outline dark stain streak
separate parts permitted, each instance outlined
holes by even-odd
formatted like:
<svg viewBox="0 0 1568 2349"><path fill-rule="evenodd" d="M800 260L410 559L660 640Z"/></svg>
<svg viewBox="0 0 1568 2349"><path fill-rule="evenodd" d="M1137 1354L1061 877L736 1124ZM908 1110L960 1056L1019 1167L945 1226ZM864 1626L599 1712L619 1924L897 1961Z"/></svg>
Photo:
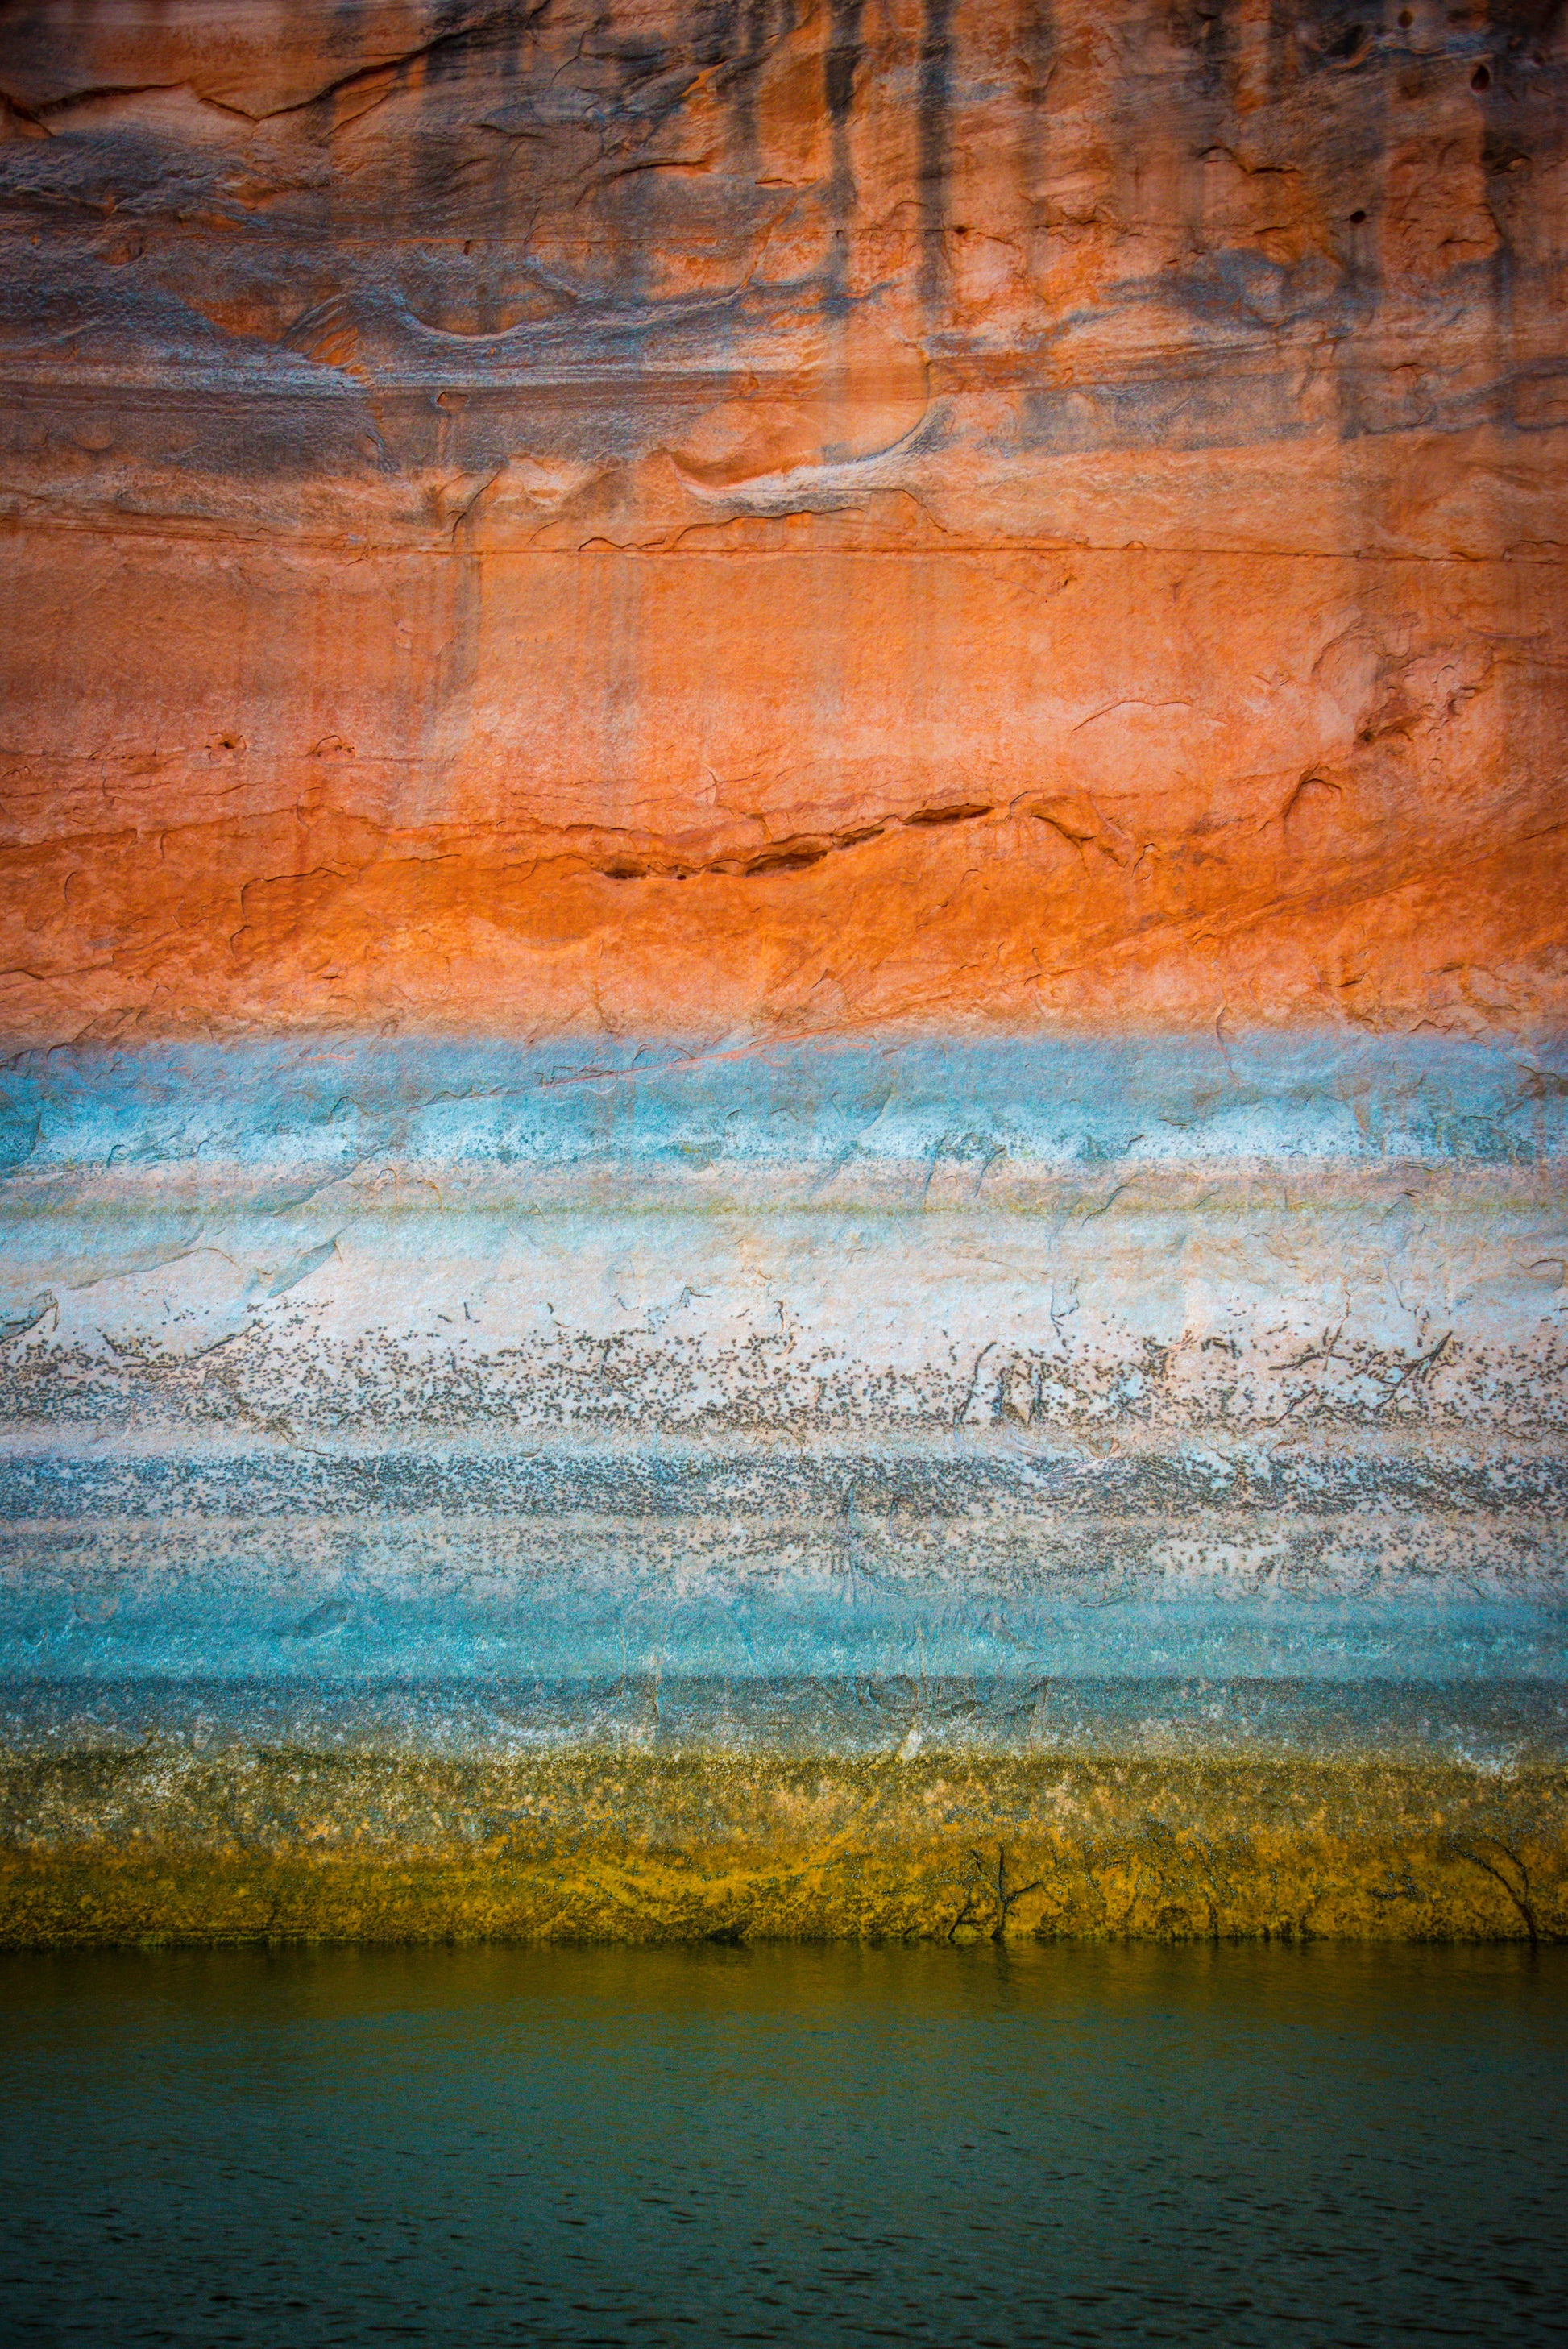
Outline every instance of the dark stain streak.
<svg viewBox="0 0 1568 2349"><path fill-rule="evenodd" d="M854 208L857 193L850 155L848 124L853 103L856 77L862 56L861 31L863 0L832 0L829 46L824 56L824 93L830 128L831 165L830 196L833 210L841 220ZM841 295L844 272L841 245L833 268L837 292Z"/></svg>
<svg viewBox="0 0 1568 2349"><path fill-rule="evenodd" d="M1020 27L1020 45L1029 71L1024 95L1031 108L1039 108L1045 101L1049 78L1054 66L1057 44L1053 0L1026 0Z"/></svg>
<svg viewBox="0 0 1568 2349"><path fill-rule="evenodd" d="M705 72L732 67L737 49L740 11L737 0L702 0L696 11L687 47L699 71Z"/></svg>
<svg viewBox="0 0 1568 2349"><path fill-rule="evenodd" d="M830 129L830 172L828 194L832 212L841 224L854 209L858 195L850 154L849 119L853 104L856 75L862 57L861 32L863 0L832 0L829 46L824 56L824 91ZM847 314L847 252L844 229L839 226L825 269L822 307L828 316Z"/></svg>
<svg viewBox="0 0 1568 2349"><path fill-rule="evenodd" d="M836 129L846 124L852 107L855 78L861 57L861 26L863 0L833 0L830 44L824 58L824 88L830 120Z"/></svg>
<svg viewBox="0 0 1568 2349"><path fill-rule="evenodd" d="M946 223L947 140L951 82L953 0L924 0L917 110L918 130L917 189L921 216L921 297L929 311L937 303L944 277L944 240Z"/></svg>
<svg viewBox="0 0 1568 2349"><path fill-rule="evenodd" d="M748 176L754 179L759 168L756 93L758 80L767 51L772 0L746 0L743 42L727 81L732 96L737 160Z"/></svg>

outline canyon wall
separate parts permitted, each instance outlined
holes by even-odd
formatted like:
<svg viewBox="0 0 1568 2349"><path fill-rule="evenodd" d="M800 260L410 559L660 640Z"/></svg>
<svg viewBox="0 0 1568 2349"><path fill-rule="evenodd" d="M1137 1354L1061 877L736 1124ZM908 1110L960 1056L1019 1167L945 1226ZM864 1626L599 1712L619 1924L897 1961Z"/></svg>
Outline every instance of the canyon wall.
<svg viewBox="0 0 1568 2349"><path fill-rule="evenodd" d="M1568 1927L1564 1130L1568 42L1557 7L1290 6L1282 0L738 0L738 5L48 0L0 11L0 823L2 1933L54 1940L162 1931L1554 1931Z"/></svg>

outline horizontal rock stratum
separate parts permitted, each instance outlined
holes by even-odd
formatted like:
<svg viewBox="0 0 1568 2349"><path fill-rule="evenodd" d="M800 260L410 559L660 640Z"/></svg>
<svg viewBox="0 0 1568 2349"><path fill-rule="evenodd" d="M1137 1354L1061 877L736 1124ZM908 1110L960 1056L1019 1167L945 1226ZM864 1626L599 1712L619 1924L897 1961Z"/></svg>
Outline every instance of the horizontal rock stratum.
<svg viewBox="0 0 1568 2349"><path fill-rule="evenodd" d="M1564 543L1568 82L1560 10L975 1L344 6L46 0L0 18L0 1936L882 1933L1555 1934L1567 1930Z"/></svg>

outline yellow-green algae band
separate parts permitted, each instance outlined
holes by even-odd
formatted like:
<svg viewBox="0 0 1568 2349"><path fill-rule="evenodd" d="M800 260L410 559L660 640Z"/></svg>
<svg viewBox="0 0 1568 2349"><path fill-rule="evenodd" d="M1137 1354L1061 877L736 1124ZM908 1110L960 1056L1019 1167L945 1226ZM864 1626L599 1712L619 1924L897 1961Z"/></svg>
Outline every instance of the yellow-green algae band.
<svg viewBox="0 0 1568 2349"><path fill-rule="evenodd" d="M1548 1940L1568 1937L1568 1770L1473 1770L1456 1764L973 1757L951 1753L838 1759L577 1753L521 1760L345 1754L281 1749L202 1757L153 1749L14 1757L4 1766L0 1940L13 1946L314 1938L362 1940L1086 1937Z"/></svg>

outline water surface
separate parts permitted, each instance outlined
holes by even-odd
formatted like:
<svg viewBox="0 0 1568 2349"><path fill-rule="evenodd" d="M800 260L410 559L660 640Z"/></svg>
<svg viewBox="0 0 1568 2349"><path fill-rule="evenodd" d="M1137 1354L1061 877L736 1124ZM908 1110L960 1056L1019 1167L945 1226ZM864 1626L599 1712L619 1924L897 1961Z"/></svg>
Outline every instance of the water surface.
<svg viewBox="0 0 1568 2349"><path fill-rule="evenodd" d="M0 2306L15 2344L318 2344L861 2343L1521 2343L1568 2340L1568 1951L986 1946L975 1948L603 1948L160 1951L1 1959Z"/></svg>

